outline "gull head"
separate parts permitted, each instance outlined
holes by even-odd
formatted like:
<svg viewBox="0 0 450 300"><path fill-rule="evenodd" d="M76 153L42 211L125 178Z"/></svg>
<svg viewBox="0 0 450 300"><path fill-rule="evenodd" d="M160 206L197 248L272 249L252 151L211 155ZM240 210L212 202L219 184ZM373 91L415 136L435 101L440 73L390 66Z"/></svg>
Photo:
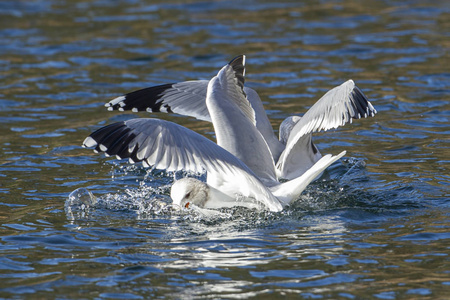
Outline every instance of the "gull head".
<svg viewBox="0 0 450 300"><path fill-rule="evenodd" d="M282 143L286 145L288 139L291 131L292 129L298 122L301 118L300 116L291 116L287 118L280 124L279 133L279 139Z"/></svg>
<svg viewBox="0 0 450 300"><path fill-rule="evenodd" d="M172 186L170 195L174 204L178 205L181 207L189 208L192 203L199 207L203 208L208 200L209 198L209 186L205 183L199 180L192 178L182 178L182 179L175 181Z"/></svg>

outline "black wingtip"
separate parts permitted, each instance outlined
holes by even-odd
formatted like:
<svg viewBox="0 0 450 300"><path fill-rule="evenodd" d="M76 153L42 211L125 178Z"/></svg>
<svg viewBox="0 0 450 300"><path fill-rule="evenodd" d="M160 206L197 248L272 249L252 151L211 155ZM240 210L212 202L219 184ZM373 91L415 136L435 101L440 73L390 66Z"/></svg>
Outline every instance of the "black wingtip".
<svg viewBox="0 0 450 300"><path fill-rule="evenodd" d="M229 64L233 69L233 70L238 81L239 86L242 88L244 87L245 79L245 70L246 56L244 55L239 55L232 59L229 63Z"/></svg>
<svg viewBox="0 0 450 300"><path fill-rule="evenodd" d="M358 119L362 117L374 117L374 116L377 112L376 110L362 91L355 85L351 93L352 99L353 97L353 102L358 112L358 116L353 116L353 118Z"/></svg>
<svg viewBox="0 0 450 300"><path fill-rule="evenodd" d="M129 111L130 110L137 112L142 111L160 112L161 107L162 103L161 99L166 91L172 88L175 83L169 83L167 84L159 85L138 90L131 92L112 100L105 105L109 110ZM165 107L169 112L170 108Z"/></svg>

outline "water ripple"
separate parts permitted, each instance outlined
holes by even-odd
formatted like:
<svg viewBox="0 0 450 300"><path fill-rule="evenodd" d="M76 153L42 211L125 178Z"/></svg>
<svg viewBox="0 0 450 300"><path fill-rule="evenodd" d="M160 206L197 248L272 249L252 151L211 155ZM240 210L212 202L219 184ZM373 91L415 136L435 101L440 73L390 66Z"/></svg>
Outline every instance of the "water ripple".
<svg viewBox="0 0 450 300"><path fill-rule="evenodd" d="M362 3L351 2L231 1L169 3L129 1L54 2L1 1L0 56L1 81L0 94L0 193L2 197L0 205L0 292L4 298L80 298L80 291L89 298L220 298L281 297L294 298L423 298L444 299L448 292L448 218L450 178L448 172L449 95L447 2L416 3L407 1ZM275 130L286 116L304 112L329 89L352 77L379 111L375 118L360 120L334 131L313 136L322 154L347 150L347 157L327 171L323 178L310 186L296 203L281 213L259 212L241 208L225 209L207 216L197 211L180 211L172 207L168 194L175 175L93 155L80 147L82 140L99 126L149 114L121 114L104 111L103 103L126 92L153 85L186 80L211 78L224 63L242 52L249 58L245 84L258 90ZM212 126L183 116L149 115L174 121L214 139ZM87 202L69 203L69 195L81 187L93 193Z"/></svg>

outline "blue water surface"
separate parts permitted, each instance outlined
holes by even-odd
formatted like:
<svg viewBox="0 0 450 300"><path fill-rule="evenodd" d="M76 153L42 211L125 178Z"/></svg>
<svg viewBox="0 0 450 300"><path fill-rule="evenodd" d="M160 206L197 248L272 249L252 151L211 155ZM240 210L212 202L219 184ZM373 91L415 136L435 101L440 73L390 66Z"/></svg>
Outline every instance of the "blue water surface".
<svg viewBox="0 0 450 300"><path fill-rule="evenodd" d="M0 219L0 299L156 299L232 299L251 298L272 299L276 297L314 299L447 299L450 282L449 252L449 187L450 80L448 47L450 11L447 1L422 2L418 1L256 1L68 1L47 0L41 1L2 1L0 5ZM212 217L196 211L177 211L172 208L168 191L176 175L104 157L81 147L83 139L102 125L150 114L108 112L102 104L124 93L154 85L194 79L210 79L226 63L238 54L247 54L246 84L258 91L274 128L290 115L303 113L328 90L352 78L369 98L379 113L374 118L362 119L332 131L313 136L322 154L347 151L347 156L329 169L322 179L311 184L296 203L284 211L276 213L235 208L222 210ZM154 113L150 116L173 121L214 139L212 124L186 117ZM70 203L69 195L78 189L88 189L94 202Z"/></svg>

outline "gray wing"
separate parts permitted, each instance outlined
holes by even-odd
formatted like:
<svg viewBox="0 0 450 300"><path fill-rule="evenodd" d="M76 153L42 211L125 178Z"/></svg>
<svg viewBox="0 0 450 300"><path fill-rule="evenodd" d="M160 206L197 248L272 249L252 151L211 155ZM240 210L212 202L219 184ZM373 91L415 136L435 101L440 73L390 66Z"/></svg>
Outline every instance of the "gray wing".
<svg viewBox="0 0 450 300"><path fill-rule="evenodd" d="M282 209L281 204L256 177L252 171L243 163L227 151L205 137L177 124L159 119L139 118L111 124L101 128L91 134L83 143L83 147L94 147L95 152L104 152L108 155L115 155L119 158L128 158L132 162L143 162L144 166L152 166L156 168L171 171L183 170L195 172L206 172L214 177L223 186L214 186L221 190L238 190L243 186L247 187L241 190L243 196L254 198L264 204L271 210L278 211Z"/></svg>
<svg viewBox="0 0 450 300"><path fill-rule="evenodd" d="M184 82L172 83L150 87L134 91L118 97L105 104L108 110L114 110L125 111L130 110L136 112L144 111L151 112L157 112L174 113L182 115L189 116L202 120L212 122L205 102L208 83L208 80L194 80ZM284 147L275 136L274 132L257 92L250 88L244 86L244 91L255 113L256 125L266 141L272 153L274 161L277 161ZM242 86L244 83L245 66L242 64L242 71L238 68L234 70L236 74L242 73Z"/></svg>
<svg viewBox="0 0 450 300"><path fill-rule="evenodd" d="M254 110L247 99L242 88L243 86L235 75L233 69L235 64L241 64L245 62L244 58L234 60L220 70L218 74L209 82L206 100L206 104L210 113L216 136L218 145L225 149L245 163L266 185L273 185L278 183L276 179L275 167L272 155L265 140L255 126Z"/></svg>
<svg viewBox="0 0 450 300"><path fill-rule="evenodd" d="M354 84L353 80L349 80L339 86L332 89L323 96L303 115L299 122L295 125L290 134L287 145L294 143L300 137L306 134L315 132L324 131L344 125L348 122L352 123L352 119L356 119L365 118L369 116L373 117L376 113L376 110L359 88Z"/></svg>
<svg viewBox="0 0 450 300"><path fill-rule="evenodd" d="M201 120L211 121L205 102L208 80L197 80L160 85L146 88L132 92L116 98L105 104L108 110L116 110L123 111L130 110L136 112L141 111L175 113L182 115L191 116Z"/></svg>
<svg viewBox="0 0 450 300"><path fill-rule="evenodd" d="M275 135L273 128L267 115L260 98L256 91L248 87L244 87L244 91L247 96L247 98L254 110L255 111L256 125L257 128L267 143L272 155L274 161L277 161L285 147L285 144L281 143Z"/></svg>
<svg viewBox="0 0 450 300"><path fill-rule="evenodd" d="M376 114L376 110L359 88L354 84L353 80L349 80L339 86L334 88L329 91L313 105L297 123L289 134L285 149L279 159L276 167L283 172L283 168L287 167L287 163L290 159L289 156L295 154L296 145L304 136L314 132L324 131L344 125L349 122L351 123L353 119L365 118Z"/></svg>
<svg viewBox="0 0 450 300"><path fill-rule="evenodd" d="M91 134L83 143L84 147L95 147L94 150L98 152L104 152L110 156L115 155L119 159L128 158L132 163L139 162L143 162L145 166L154 166L159 169L165 169L169 171L183 170L197 172L203 172L207 170L218 172L222 171L221 166L215 162L221 160L227 165L234 166L242 169L248 171L247 167L229 153L218 147L215 143L191 130L171 122L157 119L143 118L139 118L111 124L101 128Z"/></svg>
<svg viewBox="0 0 450 300"><path fill-rule="evenodd" d="M209 80L195 80L190 81L160 85L139 90L118 97L105 104L108 110L117 110L121 111L130 110L136 112L142 111L153 112L157 112L176 113L182 115L191 116L201 120L211 121L205 101L207 88ZM239 65L234 65L232 69L238 79L243 88L245 71L245 56L239 56L244 58L244 63Z"/></svg>

